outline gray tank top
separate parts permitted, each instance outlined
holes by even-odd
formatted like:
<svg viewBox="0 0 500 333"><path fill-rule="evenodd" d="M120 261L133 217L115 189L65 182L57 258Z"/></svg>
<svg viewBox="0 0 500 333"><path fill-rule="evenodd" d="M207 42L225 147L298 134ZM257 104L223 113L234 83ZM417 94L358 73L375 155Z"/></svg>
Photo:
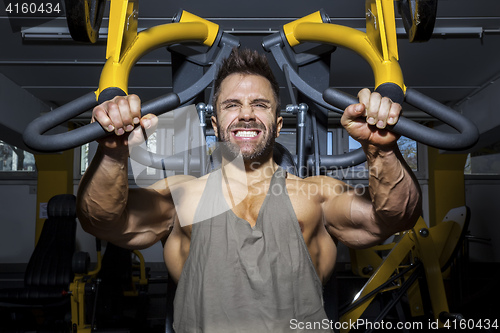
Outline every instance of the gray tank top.
<svg viewBox="0 0 500 333"><path fill-rule="evenodd" d="M298 327L308 327L307 332L332 332L324 327L328 320L323 305L322 285L314 267L300 229L296 216L286 190L286 172L279 167L272 178L270 186L254 227L244 220L237 217L227 204L222 194L222 172L218 170L213 172L209 178L195 215L210 214L214 207L227 207L226 212L193 225L189 255L186 261L178 284L174 302L174 328L177 333L189 332L220 333L302 332Z"/></svg>

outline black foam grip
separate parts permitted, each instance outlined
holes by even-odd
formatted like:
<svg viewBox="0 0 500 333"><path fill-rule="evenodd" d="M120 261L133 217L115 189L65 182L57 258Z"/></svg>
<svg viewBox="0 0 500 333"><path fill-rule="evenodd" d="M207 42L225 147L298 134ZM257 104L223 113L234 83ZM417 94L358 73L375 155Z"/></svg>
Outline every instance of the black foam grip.
<svg viewBox="0 0 500 333"><path fill-rule="evenodd" d="M475 125L462 115L454 110L411 88L407 88L405 98L407 103L440 120L446 124L454 128L456 132L452 133L436 130L415 122L404 117L400 117L396 125L387 128L394 132L435 148L454 151L467 149L473 146L477 141L479 137L479 133ZM343 110L352 104L355 104L359 102L355 97L337 89L329 88L323 94L324 100L328 103Z"/></svg>
<svg viewBox="0 0 500 333"><path fill-rule="evenodd" d="M366 161L366 156L362 148L357 149L352 151L344 154L334 155L321 155L320 159L320 165L328 169L337 168L345 168L353 166L358 165Z"/></svg>
<svg viewBox="0 0 500 333"><path fill-rule="evenodd" d="M101 127L99 123L95 122L68 132L57 134L44 134L48 131L86 111L96 106L97 104L95 93L93 92L85 95L54 110L36 119L28 125L23 134L23 138L26 145L35 151L42 152L57 152L75 148L87 143L104 137L111 134ZM169 93L148 102L142 104L141 115L152 113L158 116L179 106L180 102L178 95L174 93Z"/></svg>

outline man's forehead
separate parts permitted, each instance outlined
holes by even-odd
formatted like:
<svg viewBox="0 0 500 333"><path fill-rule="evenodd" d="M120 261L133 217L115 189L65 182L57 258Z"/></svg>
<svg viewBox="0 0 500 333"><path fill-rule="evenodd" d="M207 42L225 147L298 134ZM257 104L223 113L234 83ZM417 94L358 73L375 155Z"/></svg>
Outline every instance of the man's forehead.
<svg viewBox="0 0 500 333"><path fill-rule="evenodd" d="M235 73L228 76L222 81L220 89L220 101L231 99L240 99L244 97L252 100L257 99L265 99L272 100L274 96L270 81L264 77L259 75Z"/></svg>

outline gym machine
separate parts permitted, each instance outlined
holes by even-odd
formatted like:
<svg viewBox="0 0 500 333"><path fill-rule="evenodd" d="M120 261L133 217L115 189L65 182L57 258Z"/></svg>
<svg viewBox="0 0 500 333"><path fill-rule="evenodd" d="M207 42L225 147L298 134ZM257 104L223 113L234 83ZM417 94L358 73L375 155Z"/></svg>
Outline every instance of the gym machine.
<svg viewBox="0 0 500 333"><path fill-rule="evenodd" d="M465 319L460 313L450 313L443 278L449 273L449 269L456 257L460 253L470 220L470 210L465 206L450 210L442 222L433 227L429 228L421 216L413 229L396 235L392 243L375 246L367 249L354 252L355 256L351 258L353 269L360 275L369 279L352 301L342 306L339 311L341 322L355 322L362 317L363 313L374 299L379 295L386 293L391 296L372 323L380 323L391 310L395 309L400 323L407 321L399 303L402 297L406 295L411 317L424 317L426 307L430 308L439 327L446 323L455 320L459 321ZM430 305L424 303L424 298L417 279L425 277L428 293L427 298ZM344 333L349 331L349 326L344 326L340 331ZM367 329L366 332L373 332L375 329Z"/></svg>
<svg viewBox="0 0 500 333"><path fill-rule="evenodd" d="M364 154L361 150L338 156L320 154L318 129L330 110L341 114L348 105L357 103L357 99L333 88L328 88L321 93L300 75L300 67L309 60L294 51L298 45L310 42L351 49L368 62L374 74L376 91L396 102L410 104L455 129L455 133L441 132L402 117L390 130L430 146L445 150L463 150L471 147L477 142L479 134L475 126L466 118L449 108L405 85L399 64L395 25L394 0L366 0L366 32L332 23L326 13L319 11L284 25L279 32L265 37L262 43L263 49L273 56L285 76L292 103L285 108L296 115L297 150L292 157L298 168L299 176L305 177L311 169L317 175L321 170L358 165L364 161ZM89 93L34 120L25 130L24 139L27 146L38 152L55 152L75 148L110 134L96 122L61 134L45 134L51 129L111 98L128 93L128 76L135 63L145 54L156 48L194 42L208 47L207 53L195 59L206 71L184 90L172 92L143 104L142 114L152 113L159 115L197 100L211 84L219 64L240 42L236 37L220 30L219 25L182 10L172 21L137 33L137 1L122 1L112 0L111 4L106 60L97 90ZM438 300L432 304L435 319L443 319L449 316L440 274L430 274L437 264L431 254L434 245L425 234L427 229L420 219L414 229L403 234L371 278L361 297L365 300L373 298L373 291L384 281L394 282L403 277L412 282L406 288L416 288L410 271L425 271L427 278L437 283L439 292ZM410 41L423 41L430 38L437 1L410 1L400 0L399 5ZM82 24L81 18L71 19L70 29L74 39L95 43L105 1L85 1L84 14L86 23ZM162 169L202 170L209 157L200 154L198 160L187 158L181 159L144 152L136 154L139 161L145 154L148 165ZM197 106L200 123L205 133L205 119L212 109L210 102ZM408 270L397 268L410 250L413 261ZM366 304L353 303L346 312L360 314ZM85 320L76 322L77 331L82 332L89 328ZM415 17L420 16L426 24L416 24ZM411 251L412 245L419 244L418 251ZM300 92L297 98L294 93L293 86ZM312 154L308 154L307 147L312 147ZM80 318L84 314L73 314Z"/></svg>
<svg viewBox="0 0 500 333"><path fill-rule="evenodd" d="M393 5L393 0L367 1L368 13L366 34L355 29L330 23L327 15L320 11L284 25L281 33L264 38L263 47L272 54L295 86L320 106L340 113L348 105L358 102L355 98L333 88L329 88L322 94L303 81L293 68L297 64L286 58L283 48L296 46L305 42L324 43L349 48L362 56L370 65L374 73L376 90L396 102L407 102L454 128L457 133L447 133L432 129L402 117L391 130L397 133L436 148L447 150L462 150L475 145L479 135L476 127L466 118L451 109L412 89L405 86L398 58ZM174 16L173 23L160 25L138 33L134 17L136 2L112 1L111 8L106 61L102 71L98 89L54 110L30 123L23 135L27 145L35 151L46 152L55 152L74 148L109 134L97 124L93 123L62 134L48 135L44 133L103 102L118 95L125 95L128 91L128 76L132 67L144 54L159 47L187 42L196 42L210 47L207 56L218 52L206 73L186 90L176 93L170 93L143 104L142 113L162 114L190 101L208 87L215 74L217 65L235 47L239 46L239 40L227 33L220 31L219 26L185 11ZM369 17L378 17L377 21Z"/></svg>

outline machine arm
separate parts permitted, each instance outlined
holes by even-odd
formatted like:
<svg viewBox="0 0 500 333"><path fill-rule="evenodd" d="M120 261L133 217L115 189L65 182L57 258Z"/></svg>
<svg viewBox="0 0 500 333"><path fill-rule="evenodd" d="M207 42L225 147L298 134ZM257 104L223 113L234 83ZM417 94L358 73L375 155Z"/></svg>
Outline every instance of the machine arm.
<svg viewBox="0 0 500 333"><path fill-rule="evenodd" d="M395 28L391 26L390 21L394 25L394 14L388 3L392 4L392 0L368 0L367 4L371 19L378 14L376 32L371 21L367 17L367 33L351 28L330 23L328 16L324 12L319 11L285 25L281 32L267 37L263 43L264 49L271 52L283 70L289 71L288 76L297 89L320 105L341 114L348 105L358 103L356 98L341 91L330 87L322 94L314 89L295 72L283 50L284 47L293 47L305 42L325 43L350 49L362 56L371 66L375 80L375 90L399 103L405 101L455 129L455 134L432 129L403 117L390 130L433 147L448 150L462 150L472 147L478 140L479 134L475 125L465 117L454 110L404 85L402 72L398 62Z"/></svg>
<svg viewBox="0 0 500 333"><path fill-rule="evenodd" d="M118 53L116 46L110 47L111 42L108 40L108 58L102 71L98 90L87 94L52 111L36 119L28 125L23 134L23 138L27 146L36 151L43 152L55 152L74 148L110 134L97 123L92 123L68 132L59 134L46 134L50 130L105 101L117 96L127 94L128 84L128 77L132 67L143 55L158 47L186 42L197 42L212 47L219 47L218 53L207 72L194 84L184 91L177 94L170 93L143 104L142 109L142 114L152 113L158 115L162 114L177 107L190 100L203 91L213 80L217 67L223 59L229 55L233 47L240 45L237 39L220 31L218 25L198 17L182 10L174 19L173 23L156 26L140 32L129 43L127 52ZM124 35L123 42L131 38Z"/></svg>

